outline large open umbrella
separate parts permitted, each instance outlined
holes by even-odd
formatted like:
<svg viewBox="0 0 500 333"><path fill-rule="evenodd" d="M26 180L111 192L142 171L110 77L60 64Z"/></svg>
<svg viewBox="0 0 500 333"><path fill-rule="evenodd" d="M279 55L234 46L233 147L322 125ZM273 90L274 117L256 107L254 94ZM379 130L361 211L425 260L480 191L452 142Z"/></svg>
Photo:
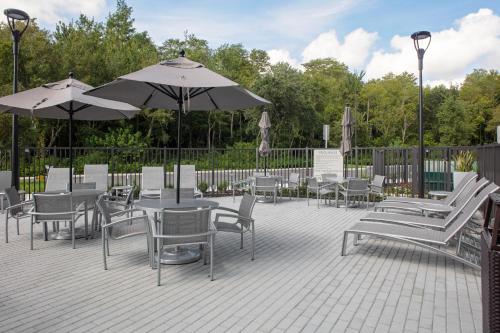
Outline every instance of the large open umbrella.
<svg viewBox="0 0 500 333"><path fill-rule="evenodd" d="M259 126L262 139L261 143L259 147L259 154L264 157L265 157L264 170L264 175L266 175L267 169L267 157L271 152L271 150L269 142L269 130L271 126L271 124L269 116L267 112L263 112L261 118L259 122Z"/></svg>
<svg viewBox="0 0 500 333"><path fill-rule="evenodd" d="M70 161L69 174L70 172L70 192L72 188L73 148L73 120L113 120L133 117L140 110L128 104L120 102L84 95L82 94L93 87L74 79L71 72L69 78L61 81L42 85L42 86L0 98L0 112L9 112L17 115L42 118L63 119L68 119L69 135Z"/></svg>
<svg viewBox="0 0 500 333"><path fill-rule="evenodd" d="M238 84L208 69L201 64L190 60L184 57L185 52L181 51L180 56L174 60L164 61L120 77L116 80L85 93L89 95L125 102L139 107L160 108L178 110L177 123L177 187L176 199L179 204L180 178L180 152L181 148L180 141L181 115L182 110L204 111L217 110L235 110L268 104L268 101L243 88Z"/></svg>

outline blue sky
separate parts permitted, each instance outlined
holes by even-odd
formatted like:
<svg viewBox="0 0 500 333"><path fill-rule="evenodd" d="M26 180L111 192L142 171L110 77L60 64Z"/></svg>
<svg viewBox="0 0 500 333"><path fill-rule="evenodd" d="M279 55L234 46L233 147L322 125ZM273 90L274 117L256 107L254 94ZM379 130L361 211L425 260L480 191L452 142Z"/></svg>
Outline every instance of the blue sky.
<svg viewBox="0 0 500 333"><path fill-rule="evenodd" d="M299 68L301 63L316 58L331 56L341 60L354 70L366 70L369 78L376 78L387 72L414 71L415 55L410 53L411 41L408 37L413 31L428 30L433 33L433 41L428 53L429 60L427 80L431 83L460 82L468 71L475 67L500 68L500 0L425 0L417 1L349 0L323 0L255 1L193 0L182 1L158 0L127 0L128 5L133 7L136 26L139 31L146 30L158 44L171 37L181 38L185 29L208 41L213 48L223 43L242 43L245 47L263 49L269 52L272 62L285 61ZM32 16L37 18L43 27L53 29L58 20L68 21L78 16L81 11L102 21L115 6L114 0L0 0L1 7L13 6L25 10ZM475 51L462 52L462 48L467 46ZM479 40L470 42L471 36ZM440 68L443 63L452 64Z"/></svg>

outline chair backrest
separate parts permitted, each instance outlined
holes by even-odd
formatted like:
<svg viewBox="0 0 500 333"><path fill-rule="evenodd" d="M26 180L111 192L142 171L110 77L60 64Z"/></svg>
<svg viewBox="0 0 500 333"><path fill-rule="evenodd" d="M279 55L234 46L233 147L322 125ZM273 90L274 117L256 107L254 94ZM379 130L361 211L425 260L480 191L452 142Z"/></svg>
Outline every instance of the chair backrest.
<svg viewBox="0 0 500 333"><path fill-rule="evenodd" d="M39 221L51 221L72 220L72 213L73 209L71 193L58 193L56 194L40 193L33 194L34 210L35 212L48 214L46 215L36 215L35 219ZM59 215L50 215L50 213L63 213L66 212L69 214Z"/></svg>
<svg viewBox="0 0 500 333"><path fill-rule="evenodd" d="M310 177L312 178L307 178L307 184L308 188L317 188L318 186L318 180L314 177Z"/></svg>
<svg viewBox="0 0 500 333"><path fill-rule="evenodd" d="M253 177L263 177L264 175L264 173L262 172L253 172Z"/></svg>
<svg viewBox="0 0 500 333"><path fill-rule="evenodd" d="M164 183L165 175L163 167L142 167L142 173L141 190L162 189L164 188Z"/></svg>
<svg viewBox="0 0 500 333"><path fill-rule="evenodd" d="M465 191L461 193L462 198L456 201L456 205L454 206L452 211L445 217L445 226L452 222L456 217L462 213L465 207L485 186L489 184L489 181L484 177L477 182L470 183L466 185Z"/></svg>
<svg viewBox="0 0 500 333"><path fill-rule="evenodd" d="M454 188L454 189L451 194L449 194L444 200L443 198L443 203L450 205L454 203L465 188L467 184L469 184L474 181L477 180L477 174L474 172L470 172L463 176L463 180L459 182Z"/></svg>
<svg viewBox="0 0 500 333"><path fill-rule="evenodd" d="M195 165L181 165L180 168L180 188L196 188L197 186ZM177 165L174 165L174 188L177 188Z"/></svg>
<svg viewBox="0 0 500 333"><path fill-rule="evenodd" d="M146 234L149 227L140 220L132 221L130 223L123 223L108 227L107 230L109 236L114 239L119 238L124 238L139 235ZM112 223L112 219L110 215L110 211L107 205L113 205L114 201L110 201L106 200L107 195L101 195L96 202L97 207L102 216L102 226ZM123 216L118 217L123 219Z"/></svg>
<svg viewBox="0 0 500 333"><path fill-rule="evenodd" d="M241 201L238 212L238 215L247 218L251 218L256 201L256 196L251 195L247 193L245 193ZM239 219L238 222L240 223L244 226L248 228L250 224L249 220L243 219Z"/></svg>
<svg viewBox="0 0 500 333"><path fill-rule="evenodd" d="M125 202L127 205L131 205L133 203L134 197L134 190L135 186L128 186L126 192Z"/></svg>
<svg viewBox="0 0 500 333"><path fill-rule="evenodd" d="M108 164L86 164L84 167L84 183L95 182L96 184L95 189L104 191L108 191Z"/></svg>
<svg viewBox="0 0 500 333"><path fill-rule="evenodd" d="M265 189L274 190L276 187L276 182L277 184L276 178L272 177L256 177L255 182L255 186L262 190Z"/></svg>
<svg viewBox="0 0 500 333"><path fill-rule="evenodd" d="M445 242L449 241L459 232L472 217L477 210L485 203L488 198L489 194L496 192L500 189L496 184L491 183L479 192L480 193L466 204L460 214L448 226L445 231Z"/></svg>
<svg viewBox="0 0 500 333"><path fill-rule="evenodd" d="M332 179L332 178L334 179L338 177L336 173L329 173L325 174L321 174L321 179L323 182L327 182L329 180L327 179Z"/></svg>
<svg viewBox="0 0 500 333"><path fill-rule="evenodd" d="M4 190L11 187L11 178L12 172L10 171L0 171L0 192L4 192Z"/></svg>
<svg viewBox="0 0 500 333"><path fill-rule="evenodd" d="M371 183L371 188L372 192L379 193L383 193L385 180L386 177L382 175L375 175Z"/></svg>
<svg viewBox="0 0 500 333"><path fill-rule="evenodd" d="M296 184L298 185L300 181L300 174L298 173L290 173L289 178L289 184Z"/></svg>
<svg viewBox="0 0 500 333"><path fill-rule="evenodd" d="M72 186L72 190L91 189L96 189L96 182L85 182L83 183L73 183ZM67 191L69 191L69 182L67 185Z"/></svg>
<svg viewBox="0 0 500 333"><path fill-rule="evenodd" d="M20 201L18 192L15 187L7 187L9 188L5 188L5 193L7 201L7 205L8 207L16 205L20 203L22 201ZM15 215L22 211L22 207L18 207L13 209L9 212L13 215Z"/></svg>
<svg viewBox="0 0 500 333"><path fill-rule="evenodd" d="M166 236L172 236L174 237L164 239L163 244L168 245L194 244L205 243L208 241L210 221L211 208L200 208L202 209L190 210L163 210L161 214L161 230L160 234Z"/></svg>
<svg viewBox="0 0 500 333"><path fill-rule="evenodd" d="M161 189L160 195L160 199L176 199L176 196L177 190L173 188L164 188L166 189ZM194 188L180 188L179 190L179 194L181 199L193 199L194 197L194 192L195 194Z"/></svg>
<svg viewBox="0 0 500 333"><path fill-rule="evenodd" d="M347 188L348 191L366 191L369 189L368 186L368 180L364 179L350 178L352 179L348 179Z"/></svg>
<svg viewBox="0 0 500 333"><path fill-rule="evenodd" d="M69 172L69 168L60 168L50 167L48 171L45 187L45 192L60 191L65 192L67 189L67 185L70 181Z"/></svg>

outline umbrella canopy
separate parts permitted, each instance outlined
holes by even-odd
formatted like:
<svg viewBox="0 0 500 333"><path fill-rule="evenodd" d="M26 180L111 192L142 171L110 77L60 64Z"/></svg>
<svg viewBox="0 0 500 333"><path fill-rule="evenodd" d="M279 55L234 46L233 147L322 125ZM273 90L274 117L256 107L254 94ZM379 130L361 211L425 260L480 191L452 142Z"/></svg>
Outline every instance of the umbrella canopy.
<svg viewBox="0 0 500 333"><path fill-rule="evenodd" d="M77 80L76 81L71 73L69 79L43 85L39 87L0 98L0 112L8 112L22 116L57 119L67 119L69 126L70 168L70 180L71 180L73 159L72 146L72 132L73 120L111 120L132 118L141 110L137 108L125 103L84 95L83 93L93 87ZM72 180L70 182L70 191L72 188Z"/></svg>
<svg viewBox="0 0 500 333"><path fill-rule="evenodd" d="M343 115L342 124L342 137L340 149L342 155L343 155L351 151L352 147L352 141L351 143L352 135L352 127L354 122L350 108L351 107L346 107Z"/></svg>
<svg viewBox="0 0 500 333"><path fill-rule="evenodd" d="M268 101L243 88L238 84L208 69L201 64L190 60L184 57L184 51L180 52L180 57L144 68L140 70L120 77L114 81L85 93L89 95L125 102L141 107L172 109L178 109L177 126L177 192L176 197L179 204L180 174L180 144L181 110L201 111L222 110L235 110L268 104Z"/></svg>

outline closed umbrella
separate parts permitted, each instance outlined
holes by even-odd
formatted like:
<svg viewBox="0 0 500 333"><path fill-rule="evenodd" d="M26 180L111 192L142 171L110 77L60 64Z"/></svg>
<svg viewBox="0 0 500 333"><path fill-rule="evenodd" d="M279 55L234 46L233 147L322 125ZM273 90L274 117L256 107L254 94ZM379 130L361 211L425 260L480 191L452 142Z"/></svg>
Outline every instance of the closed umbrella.
<svg viewBox="0 0 500 333"><path fill-rule="evenodd" d="M267 112L263 112L261 118L259 122L259 126L262 139L261 143L259 147L259 155L265 157L264 171L264 175L266 175L267 169L267 157L271 152L271 150L269 142L269 132L271 125L270 119L268 114Z"/></svg>
<svg viewBox="0 0 500 333"><path fill-rule="evenodd" d="M69 78L61 81L42 85L42 86L0 98L0 112L8 112L22 116L57 119L67 119L69 130L70 164L69 170L70 174L70 192L72 189L73 148L72 143L73 120L105 120L126 119L131 118L141 110L125 103L84 95L83 93L93 87L73 78L72 72L70 73Z"/></svg>
<svg viewBox="0 0 500 333"><path fill-rule="evenodd" d="M181 50L180 57L153 65L120 77L116 80L85 93L89 95L125 102L141 107L160 108L178 110L177 123L177 191L176 195L177 203L179 202L180 180L180 143L181 111L188 111L235 110L268 104L268 101L243 88L238 84L208 69L201 64L190 60L184 57L184 52Z"/></svg>
<svg viewBox="0 0 500 333"><path fill-rule="evenodd" d="M342 155L344 155L352 150L352 143L351 141L352 139L353 129L352 131L354 120L353 122L352 114L350 108L351 107L346 107L343 115L342 124L342 136L340 150Z"/></svg>

